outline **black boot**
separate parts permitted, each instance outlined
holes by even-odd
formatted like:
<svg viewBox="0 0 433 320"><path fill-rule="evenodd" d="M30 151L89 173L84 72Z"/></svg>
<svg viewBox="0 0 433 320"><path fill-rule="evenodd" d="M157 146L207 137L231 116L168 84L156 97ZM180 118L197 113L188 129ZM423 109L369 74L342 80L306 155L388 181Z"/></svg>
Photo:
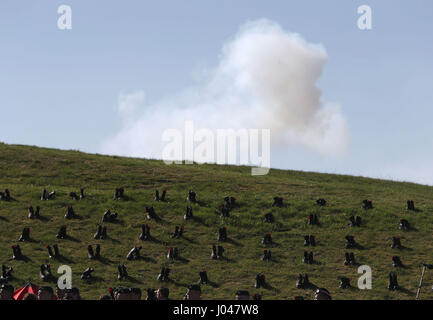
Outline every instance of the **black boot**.
<svg viewBox="0 0 433 320"><path fill-rule="evenodd" d="M164 281L164 276L166 268L164 267L162 267L160 273L157 277L157 280L160 281Z"/></svg>
<svg viewBox="0 0 433 320"><path fill-rule="evenodd" d="M309 240L311 246L316 246L315 237L314 235L310 235Z"/></svg>
<svg viewBox="0 0 433 320"><path fill-rule="evenodd" d="M28 228L23 228L22 234L20 236L18 240L20 242L30 241L30 229Z"/></svg>
<svg viewBox="0 0 433 320"><path fill-rule="evenodd" d="M82 273L81 278L82 280L86 280L91 278L92 277L91 274L94 270L94 269L90 267L88 268Z"/></svg>
<svg viewBox="0 0 433 320"><path fill-rule="evenodd" d="M59 231L57 235L56 234L56 238L61 239L65 239L67 236L66 231L67 227L66 226L62 226Z"/></svg>
<svg viewBox="0 0 433 320"><path fill-rule="evenodd" d="M300 289L305 287L304 284L304 278L302 274L300 274L299 273L298 278L296 282L296 288Z"/></svg>
<svg viewBox="0 0 433 320"><path fill-rule="evenodd" d="M41 200L47 200L47 190L45 189L44 188L41 196Z"/></svg>
<svg viewBox="0 0 433 320"><path fill-rule="evenodd" d="M313 252L311 251L308 256L308 262L309 264L313 264L314 263Z"/></svg>
<svg viewBox="0 0 433 320"><path fill-rule="evenodd" d="M212 245L212 249L211 258L213 259L217 259L218 255L217 254L217 250L215 245Z"/></svg>
<svg viewBox="0 0 433 320"><path fill-rule="evenodd" d="M153 301L157 300L156 294L155 293L155 289L150 288L146 288L147 296L145 300Z"/></svg>
<svg viewBox="0 0 433 320"><path fill-rule="evenodd" d="M199 271L200 280L199 284L208 284L209 280L208 279L207 272L208 271L204 270L200 272Z"/></svg>
<svg viewBox="0 0 433 320"><path fill-rule="evenodd" d="M40 206L37 206L36 209L35 214L34 212L34 217L38 219L40 218Z"/></svg>
<svg viewBox="0 0 433 320"><path fill-rule="evenodd" d="M361 225L361 221L362 221L360 216L356 216L355 225L358 227L362 226Z"/></svg>
<svg viewBox="0 0 433 320"><path fill-rule="evenodd" d="M224 250L223 246L219 245L218 244L217 251L217 259L221 259L223 258L223 254Z"/></svg>
<svg viewBox="0 0 433 320"><path fill-rule="evenodd" d="M392 244L391 243L391 248L396 248L401 249L402 246L401 245L400 237L393 237Z"/></svg>
<svg viewBox="0 0 433 320"><path fill-rule="evenodd" d="M167 254L167 259L174 259L173 250L173 248L170 248Z"/></svg>
<svg viewBox="0 0 433 320"><path fill-rule="evenodd" d="M49 258L54 259L54 254L50 245L47 245L46 247L48 251L49 255Z"/></svg>
<svg viewBox="0 0 433 320"><path fill-rule="evenodd" d="M411 210L414 211L415 209L414 205L414 201L412 200L408 200L407 203L407 210Z"/></svg>
<svg viewBox="0 0 433 320"><path fill-rule="evenodd" d="M105 240L107 237L107 228L105 225L102 229L102 233L101 234L100 239Z"/></svg>
<svg viewBox="0 0 433 320"><path fill-rule="evenodd" d="M142 227L141 225L142 231L139 237L139 239L144 241L145 240L150 240L150 225L144 225L143 223Z"/></svg>
<svg viewBox="0 0 433 320"><path fill-rule="evenodd" d="M310 237L307 235L305 235L304 238L304 246L309 246L310 244Z"/></svg>
<svg viewBox="0 0 433 320"><path fill-rule="evenodd" d="M221 213L220 215L221 219L223 217L229 217L230 215L230 208L228 206L224 205L220 206L220 208Z"/></svg>
<svg viewBox="0 0 433 320"><path fill-rule="evenodd" d="M64 218L67 219L71 219L75 217L75 213L73 208L72 206L68 206L67 211L65 214Z"/></svg>
<svg viewBox="0 0 433 320"><path fill-rule="evenodd" d="M103 214L102 221L103 222L111 222L111 210L109 209Z"/></svg>
<svg viewBox="0 0 433 320"><path fill-rule="evenodd" d="M94 239L100 239L102 234L102 227L103 226L99 225L98 224L97 231L94 235Z"/></svg>
<svg viewBox="0 0 433 320"><path fill-rule="evenodd" d="M96 244L95 252L95 256L93 256L97 259L99 259L101 257L100 253L101 247L100 249L100 244Z"/></svg>
<svg viewBox="0 0 433 320"><path fill-rule="evenodd" d="M305 263L309 263L309 253L306 251L303 252L303 257L302 261Z"/></svg>
<svg viewBox="0 0 433 320"><path fill-rule="evenodd" d="M345 255L344 265L349 265L350 263L350 257L348 252L346 252Z"/></svg>
<svg viewBox="0 0 433 320"><path fill-rule="evenodd" d="M58 259L60 256L59 249L57 244L55 244L53 245L54 253L54 259Z"/></svg>
<svg viewBox="0 0 433 320"><path fill-rule="evenodd" d="M193 216L193 212L192 207L188 206L186 208L186 214L184 216L184 220L187 220L192 218Z"/></svg>
<svg viewBox="0 0 433 320"><path fill-rule="evenodd" d="M339 287L342 289L346 289L351 287L350 280L349 278L345 277L340 277L340 283Z"/></svg>
<svg viewBox="0 0 433 320"><path fill-rule="evenodd" d="M270 213L267 213L264 215L265 219L264 217L264 222L271 223L275 222L274 221L274 217L272 213L273 212L268 212Z"/></svg>
<svg viewBox="0 0 433 320"><path fill-rule="evenodd" d="M127 268L124 264L121 266L122 270L122 274L124 279L127 279L129 276L127 270Z"/></svg>
<svg viewBox="0 0 433 320"><path fill-rule="evenodd" d="M23 257L20 246L18 245L14 245L12 246L13 254L13 258L11 259L15 260L19 260L23 258Z"/></svg>
<svg viewBox="0 0 433 320"><path fill-rule="evenodd" d="M165 188L162 192L160 199L160 201L164 201L167 199L165 199L167 191Z"/></svg>
<svg viewBox="0 0 433 320"><path fill-rule="evenodd" d="M351 265L357 265L357 263L353 252L352 251L349 255L349 259L351 260L349 260Z"/></svg>
<svg viewBox="0 0 433 320"><path fill-rule="evenodd" d="M117 279L119 280L123 280L123 270L121 265L118 265L118 270Z"/></svg>
<svg viewBox="0 0 433 320"><path fill-rule="evenodd" d="M53 276L51 272L50 265L48 264L44 264L40 266L40 276L43 281L49 281L53 279Z"/></svg>
<svg viewBox="0 0 433 320"><path fill-rule="evenodd" d="M34 210L32 206L29 206L28 209L28 218L31 219L35 218Z"/></svg>
<svg viewBox="0 0 433 320"><path fill-rule="evenodd" d="M83 200L85 197L84 193L85 187L81 187L80 190L80 200Z"/></svg>
<svg viewBox="0 0 433 320"><path fill-rule="evenodd" d="M157 216L153 207L153 206L149 207L145 207L145 211L147 214L146 218L149 220L154 219L158 218L157 217Z"/></svg>
<svg viewBox="0 0 433 320"><path fill-rule="evenodd" d="M263 252L263 255L261 259L263 261L267 261L268 259L268 250L265 249Z"/></svg>
<svg viewBox="0 0 433 320"><path fill-rule="evenodd" d="M390 271L389 276L388 290L399 290L400 288L398 284L397 277L397 273L393 272L391 272Z"/></svg>
<svg viewBox="0 0 433 320"><path fill-rule="evenodd" d="M373 208L372 201L370 200L363 200L362 204L362 208L366 210L371 209Z"/></svg>
<svg viewBox="0 0 433 320"><path fill-rule="evenodd" d="M349 226L353 227L356 226L355 218L354 216L350 216L349 220L350 222L349 221Z"/></svg>
<svg viewBox="0 0 433 320"><path fill-rule="evenodd" d="M53 190L53 191L48 194L47 199L50 200L54 199L56 195L56 191Z"/></svg>
<svg viewBox="0 0 433 320"><path fill-rule="evenodd" d="M257 274L255 279L255 283L254 287L257 289L262 288L260 287L264 287L266 286L265 279L265 275L263 274Z"/></svg>
<svg viewBox="0 0 433 320"><path fill-rule="evenodd" d="M157 188L155 191L155 196L154 200L156 201L160 201L159 194L159 192Z"/></svg>
<svg viewBox="0 0 433 320"><path fill-rule="evenodd" d="M319 224L319 220L318 215L314 214L313 217L313 223L314 225L318 225Z"/></svg>
<svg viewBox="0 0 433 320"><path fill-rule="evenodd" d="M88 251L88 257L89 259L93 259L95 258L93 248L91 245L88 245L87 249Z"/></svg>
<svg viewBox="0 0 433 320"><path fill-rule="evenodd" d="M179 227L177 226L176 225L174 233L172 234L172 238L177 238L179 231Z"/></svg>

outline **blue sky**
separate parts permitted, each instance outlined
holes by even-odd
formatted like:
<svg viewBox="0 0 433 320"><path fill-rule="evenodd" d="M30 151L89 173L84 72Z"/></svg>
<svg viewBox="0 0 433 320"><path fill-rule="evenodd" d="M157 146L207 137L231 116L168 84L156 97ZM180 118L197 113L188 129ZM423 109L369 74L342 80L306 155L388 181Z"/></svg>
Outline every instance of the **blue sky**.
<svg viewBox="0 0 433 320"><path fill-rule="evenodd" d="M432 129L433 107L433 22L431 18L433 2L429 1L250 1L132 1L113 2L100 1L16 1L2 0L0 4L0 112L0 141L101 153L101 143L122 130L123 124L117 111L119 94L141 91L145 93L146 103L151 105L195 85L202 69L216 67L220 58L222 46L235 35L245 22L265 18L278 24L285 30L298 33L308 42L322 44L329 56L317 85L322 89L322 100L338 103L347 122L350 135L350 144L344 157L323 156L302 146L273 150L271 161L272 167L324 172L343 173L417 182L433 185L433 150ZM373 30L364 31L357 29L357 7L363 4L371 5L373 15ZM72 7L72 30L58 30L57 25L57 9L62 3Z"/></svg>

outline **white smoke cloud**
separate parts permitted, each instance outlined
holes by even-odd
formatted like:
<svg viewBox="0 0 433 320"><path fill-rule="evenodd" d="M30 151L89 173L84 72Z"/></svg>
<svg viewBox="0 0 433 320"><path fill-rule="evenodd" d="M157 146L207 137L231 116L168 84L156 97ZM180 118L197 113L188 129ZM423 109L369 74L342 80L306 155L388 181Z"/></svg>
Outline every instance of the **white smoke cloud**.
<svg viewBox="0 0 433 320"><path fill-rule="evenodd" d="M164 145L161 139L162 132L170 127L183 130L184 120L193 120L196 128L208 128L214 130L218 128L270 128L272 142L284 148L295 145L301 145L323 155L343 154L348 144L349 136L347 124L338 104L324 104L321 100L321 91L316 85L327 59L327 53L323 46L306 42L300 35L284 31L277 23L263 19L244 24L235 37L223 46L218 66L207 73L207 77L201 84L185 90L179 94L173 95L154 105L145 105L144 92L140 91L119 97L119 112L123 120L123 127L119 133L103 142L101 149L102 153L130 156L160 158Z"/></svg>

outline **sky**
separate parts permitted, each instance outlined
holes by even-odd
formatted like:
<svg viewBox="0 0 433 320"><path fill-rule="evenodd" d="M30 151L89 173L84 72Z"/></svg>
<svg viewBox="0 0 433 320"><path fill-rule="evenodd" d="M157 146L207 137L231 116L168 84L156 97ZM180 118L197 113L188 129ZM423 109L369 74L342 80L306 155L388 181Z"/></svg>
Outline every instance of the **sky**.
<svg viewBox="0 0 433 320"><path fill-rule="evenodd" d="M0 8L0 142L33 145L98 153L159 158L154 145L162 142L159 129L178 124L178 119L189 116L214 129L222 122L245 125L252 124L272 126L283 117L286 128L293 133L291 141L271 141L271 167L277 168L358 175L433 185L433 125L433 40L433 2L427 0L329 1L259 1L255 0L221 1L188 0L184 1L43 1L1 0ZM372 30L360 30L357 25L359 5L369 5L372 10ZM57 8L64 4L72 8L72 30L59 30ZM305 114L306 127L297 128L292 116L295 112ZM297 90L312 104L297 103L294 97ZM259 116L264 107L273 116L265 121ZM326 137L317 131L318 126L326 126ZM274 62L282 60L286 64L279 71ZM283 133L272 127L274 137ZM245 75L252 78L238 85ZM318 123L317 115L325 115Z"/></svg>

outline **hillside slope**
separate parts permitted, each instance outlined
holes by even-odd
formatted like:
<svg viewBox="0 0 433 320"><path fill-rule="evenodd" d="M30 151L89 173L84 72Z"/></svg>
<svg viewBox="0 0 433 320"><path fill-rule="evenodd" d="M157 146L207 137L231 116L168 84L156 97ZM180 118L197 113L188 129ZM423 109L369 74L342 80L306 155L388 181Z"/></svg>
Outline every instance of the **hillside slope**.
<svg viewBox="0 0 433 320"><path fill-rule="evenodd" d="M0 189L9 188L16 201L0 201L0 262L14 268L16 277L11 282L16 288L30 281L40 285L39 266L43 263L51 263L53 274L61 264L69 264L73 271L73 285L79 287L83 298L96 299L110 287L121 286L147 288L158 288L162 284L155 280L163 263L172 267L171 281L162 285L170 287L170 298L182 300L186 285L199 280L198 272L206 268L212 284L202 286L203 299L233 299L236 289L247 289L252 293L261 293L264 299L293 299L293 295L302 295L308 299L313 297L312 291L294 288L298 273L309 273L311 282L330 291L334 299L414 299L420 275L420 262L433 262L432 239L433 215L433 187L348 176L277 170L271 170L268 175L252 177L248 167L207 165L166 165L160 161L95 155L72 151L63 151L26 146L0 144ZM343 265L345 236L352 234L364 248L352 250L360 263L369 265L373 272L373 290L339 289L339 275L351 278L355 287L359 276L356 267ZM224 244L226 260L210 260L211 244L216 243L217 231L220 226L227 226L229 241ZM104 212L109 208L119 213L119 222L106 224L109 238L105 240L94 240L93 236ZM398 254L406 267L397 269L400 285L405 289L397 292L387 290L388 272L396 269L391 266L391 258ZM16 244L23 227L30 227L33 242L19 244L28 261L12 261L11 245ZM307 265L302 262L303 238L307 233L316 235L317 246L312 248L317 264ZM226 195L236 196L239 206L228 218L220 218L217 210ZM183 221L188 189L196 191L200 204L193 205L194 220ZM275 260L270 262L260 261L265 246L260 242L265 233L271 233L275 244L270 247ZM60 252L66 257L64 262L49 260L45 245L59 243ZM145 259L138 261L126 261L126 254L135 245L142 245ZM421 298L432 299L433 271L427 271ZM102 261L88 260L87 245L101 243ZM271 288L255 290L253 286L255 274L264 272ZM153 242L138 240L142 223L150 223ZM31 220L26 217L28 205L41 207L42 220ZM121 282L117 280L117 266L124 262L132 279ZM143 208L152 204L161 221L147 221ZM86 200L74 201L67 195L72 191L78 192L81 185L86 187ZM94 267L95 280L89 283L80 279L81 273L89 266ZM41 202L40 197L43 188L56 191L58 195L55 200ZM59 240L54 236L62 224L67 224L71 239ZM179 247L181 260L169 262L166 256L169 247ZM113 201L114 188L124 186L128 201ZM167 202L154 202L155 188L168 189ZM361 216L364 224L359 228L348 227L348 217L353 214ZM81 219L67 220L63 218L67 205L72 205ZM416 229L404 232L397 228L400 218L406 218ZM392 236L401 235L402 243L406 248L399 250L390 248ZM184 239L171 239L175 226L183 224L185 228ZM321 226L310 226L306 223L308 214L319 214ZM274 196L283 196L286 208L270 208ZM362 199L373 199L374 209L366 211L361 208ZM273 224L263 223L263 213L274 212L275 220ZM419 212L406 211L405 203L412 198ZM315 200L321 196L329 202L325 207L316 206Z"/></svg>

